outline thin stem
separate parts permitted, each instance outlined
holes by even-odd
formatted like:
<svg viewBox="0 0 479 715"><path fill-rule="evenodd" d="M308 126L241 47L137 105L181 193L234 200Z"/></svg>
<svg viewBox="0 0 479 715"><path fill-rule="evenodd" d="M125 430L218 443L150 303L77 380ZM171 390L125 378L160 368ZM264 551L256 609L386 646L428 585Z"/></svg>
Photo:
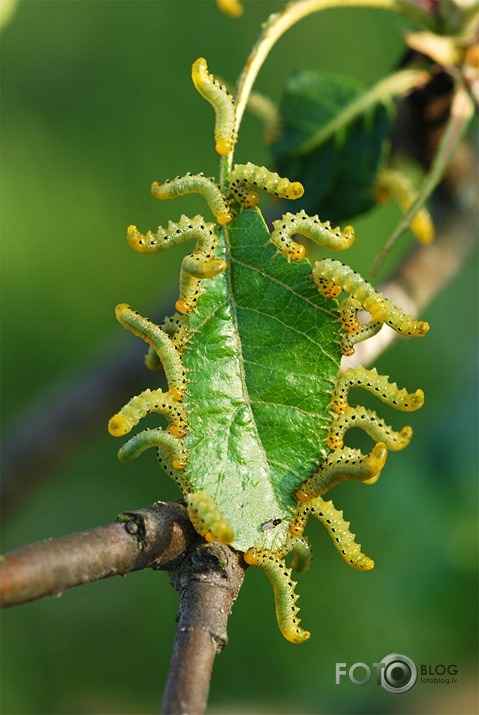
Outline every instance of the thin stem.
<svg viewBox="0 0 479 715"><path fill-rule="evenodd" d="M385 258L392 248L400 235L409 225L413 217L430 196L444 175L448 165L454 156L474 114L474 105L468 91L463 85L459 84L452 101L450 117L440 143L431 168L423 181L415 201L403 215L377 257L371 269L371 274L375 275L381 266Z"/></svg>
<svg viewBox="0 0 479 715"><path fill-rule="evenodd" d="M359 7L379 9L397 12L431 30L435 29L434 17L429 13L414 5L400 0L298 0L288 4L282 12L271 15L266 22L262 33L249 56L238 82L236 105L236 131L238 132L246 106L256 78L262 66L273 47L283 34L302 19L312 14L326 9ZM232 151L228 158L231 167L233 158Z"/></svg>

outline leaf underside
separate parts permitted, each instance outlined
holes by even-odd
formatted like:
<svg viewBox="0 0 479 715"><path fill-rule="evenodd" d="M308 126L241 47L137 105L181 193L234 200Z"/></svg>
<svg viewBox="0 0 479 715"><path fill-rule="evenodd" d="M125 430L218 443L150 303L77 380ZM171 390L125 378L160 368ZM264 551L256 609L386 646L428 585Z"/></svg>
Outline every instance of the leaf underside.
<svg viewBox="0 0 479 715"><path fill-rule="evenodd" d="M244 552L252 546L279 549L284 546L287 522L296 503L294 494L299 485L314 472L326 451L325 437L330 420L330 399L340 360L340 330L335 301L328 300L318 293L312 280L309 260L288 263L268 241L269 231L258 209L242 209L226 229L224 245L219 250L225 257L229 268L211 281L190 318L191 336L183 357L188 374L187 408L189 413L189 432L185 442L189 455L186 477L195 491L206 490L215 501L235 531L234 547ZM276 519L284 520L276 528L263 530L262 525Z"/></svg>

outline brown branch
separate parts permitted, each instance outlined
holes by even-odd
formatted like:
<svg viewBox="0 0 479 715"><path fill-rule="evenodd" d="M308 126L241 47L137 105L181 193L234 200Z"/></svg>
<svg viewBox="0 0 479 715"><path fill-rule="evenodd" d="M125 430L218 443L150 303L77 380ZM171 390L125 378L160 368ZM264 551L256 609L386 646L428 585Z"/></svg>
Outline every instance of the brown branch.
<svg viewBox="0 0 479 715"><path fill-rule="evenodd" d="M115 523L22 547L7 553L0 562L0 606L5 607L18 605L47 596L57 595L70 588L86 583L146 568L168 571L172 584L179 594L178 625L161 712L170 715L201 715L206 707L214 659L227 643L227 622L243 581L246 567L242 554L216 543L207 544L197 535L189 521L185 507L177 503L157 503L153 507L122 513Z"/></svg>
<svg viewBox="0 0 479 715"><path fill-rule="evenodd" d="M157 503L152 507L124 513L117 522L58 538L39 542L13 550L4 555L0 563L0 607L7 607L32 601L46 596L57 595L70 588L86 583L146 568L170 569L197 535L189 521L185 507L176 503Z"/></svg>
<svg viewBox="0 0 479 715"><path fill-rule="evenodd" d="M206 706L214 659L227 643L227 621L243 581L246 565L241 554L217 543L205 544L202 540L189 550L187 557L170 575L172 584L180 596L177 631L161 711L162 715L202 715Z"/></svg>

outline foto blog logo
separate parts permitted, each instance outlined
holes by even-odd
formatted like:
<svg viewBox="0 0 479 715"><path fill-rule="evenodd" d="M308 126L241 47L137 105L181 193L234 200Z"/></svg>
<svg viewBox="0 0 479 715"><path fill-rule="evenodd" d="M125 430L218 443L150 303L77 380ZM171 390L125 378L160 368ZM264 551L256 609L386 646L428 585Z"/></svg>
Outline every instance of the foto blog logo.
<svg viewBox="0 0 479 715"><path fill-rule="evenodd" d="M414 686L417 680L418 674L418 670L416 665L412 659L405 655L395 653L387 656L378 663L373 663L372 667L376 672L376 683L389 692L398 694L406 692ZM342 677L347 676L352 683L360 686L364 685L370 681L372 676L372 669L365 663L357 662L348 667L346 663L336 663L336 685L340 685Z"/></svg>

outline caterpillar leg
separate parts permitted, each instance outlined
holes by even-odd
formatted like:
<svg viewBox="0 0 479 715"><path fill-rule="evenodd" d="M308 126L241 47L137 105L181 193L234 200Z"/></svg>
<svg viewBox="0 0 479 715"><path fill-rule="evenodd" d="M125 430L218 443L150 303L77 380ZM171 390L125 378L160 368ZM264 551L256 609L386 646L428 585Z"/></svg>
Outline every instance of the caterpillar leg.
<svg viewBox="0 0 479 715"><path fill-rule="evenodd" d="M355 542L355 535L349 529L350 524L344 520L342 511L337 511L331 501L325 501L319 496L308 503L307 508L312 516L316 517L326 528L331 537L336 548L345 562L354 568L361 571L370 570L374 567L374 561L361 552L361 545Z"/></svg>
<svg viewBox="0 0 479 715"><path fill-rule="evenodd" d="M207 64L205 58L198 58L192 66L192 79L196 89L213 107L216 116L215 133L216 151L221 155L225 155L231 152L237 140L237 135L235 125L235 107L233 98L222 84L208 71ZM233 8L242 11L241 4L230 1L223 3L223 7Z"/></svg>
<svg viewBox="0 0 479 715"><path fill-rule="evenodd" d="M141 338L153 348L163 366L168 384L170 395L177 400L182 399L186 389L186 374L181 359L180 353L167 334L156 325L134 311L126 304L119 304L116 308L115 313L119 323Z"/></svg>
<svg viewBox="0 0 479 715"><path fill-rule="evenodd" d="M295 604L298 598L294 590L296 582L292 580L291 571L286 565L284 558L270 551L251 548L243 555L247 564L261 568L267 575L273 587L277 620L281 632L286 639L293 643L302 643L310 637L310 633L300 628L300 620L297 616L299 609Z"/></svg>
<svg viewBox="0 0 479 715"><path fill-rule="evenodd" d="M348 400L349 390L354 387L361 387L376 395L381 400L392 407L402 411L415 411L424 405L424 393L420 388L413 393L409 393L404 389L399 389L395 383L389 383L387 376L378 375L376 368L368 369L360 366L356 368L349 368L339 375L333 390L331 404L334 412L339 413L345 412L349 409Z"/></svg>
<svg viewBox="0 0 479 715"><path fill-rule="evenodd" d="M314 264L313 271L313 277L319 291L328 297L336 296L343 290L347 291L355 300L359 302L363 309L370 313L374 321L386 323L398 333L416 337L425 335L429 329L428 323L415 320L406 314L390 300L378 292L356 272L349 267L336 260L330 259L325 259Z"/></svg>
<svg viewBox="0 0 479 715"><path fill-rule="evenodd" d="M302 503L306 503L327 491L337 484L345 480L351 480L371 483L377 480L386 461L388 452L384 443L378 441L369 454L363 455L360 450L348 448L338 449L327 456L319 470L303 483L296 493L298 500ZM291 522L290 530L293 534L301 535L304 529L305 523L295 516Z"/></svg>
<svg viewBox="0 0 479 715"><path fill-rule="evenodd" d="M234 541L234 531L212 498L205 492L195 492L187 495L186 500L187 508L189 517L196 531L205 538L209 542L216 541L228 545Z"/></svg>
<svg viewBox="0 0 479 715"><path fill-rule="evenodd" d="M229 188L235 200L246 208L252 208L259 204L260 198L257 189L261 189L280 198L293 199L300 198L304 192L304 188L300 182L290 182L289 179L280 177L277 173L270 171L264 167L259 167L249 162L249 163L235 165L229 176Z"/></svg>
<svg viewBox="0 0 479 715"><path fill-rule="evenodd" d="M133 427L144 417L151 412L162 414L166 417L169 423L168 430L171 434L177 437L185 437L187 430L187 418L185 410L181 403L173 398L170 393L165 393L160 390L153 390L147 389L132 399L116 414L110 419L108 427L111 436L122 436L130 432Z"/></svg>
<svg viewBox="0 0 479 715"><path fill-rule="evenodd" d="M280 253L289 260L299 260L305 256L305 249L303 245L294 241L291 236L298 234L305 236L321 246L336 250L345 250L353 244L355 237L353 226L346 226L342 232L338 227L331 227L330 221L322 222L317 215L311 217L303 210L296 214L287 213L280 219L273 222L273 229L270 239Z"/></svg>
<svg viewBox="0 0 479 715"><path fill-rule="evenodd" d="M405 448L409 443L412 436L412 428L406 425L400 432L396 432L390 427L373 411L360 406L355 408L350 407L347 411L341 413L334 416L328 432L328 445L332 450L341 449L344 443L344 435L347 430L354 427L358 427L362 429L375 440L384 444L387 449L395 451Z"/></svg>
<svg viewBox="0 0 479 715"><path fill-rule="evenodd" d="M229 205L220 187L213 179L205 177L203 173L196 174L188 173L184 176L179 176L173 179L160 184L154 181L151 187L151 192L154 197L161 200L165 200L192 193L198 193L204 197L217 222L221 225L225 224L232 220L233 216Z"/></svg>

